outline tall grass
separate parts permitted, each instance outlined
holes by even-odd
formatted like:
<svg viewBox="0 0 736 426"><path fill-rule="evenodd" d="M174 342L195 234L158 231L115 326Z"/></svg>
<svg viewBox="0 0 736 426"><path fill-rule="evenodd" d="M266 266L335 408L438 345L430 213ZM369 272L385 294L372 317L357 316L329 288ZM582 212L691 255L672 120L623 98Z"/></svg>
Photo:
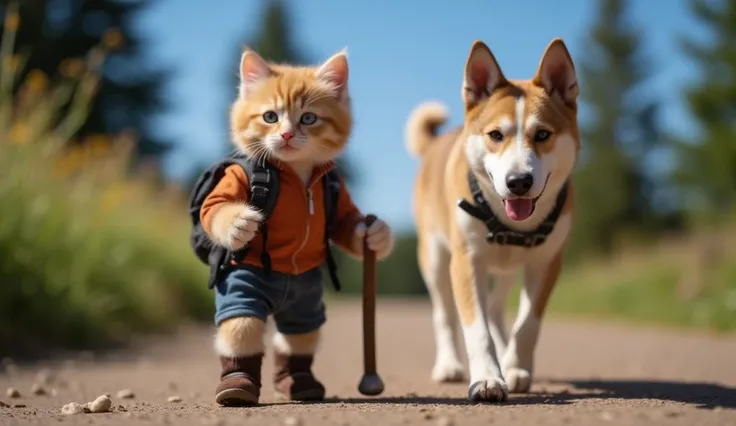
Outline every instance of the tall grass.
<svg viewBox="0 0 736 426"><path fill-rule="evenodd" d="M38 343L71 347L82 347L125 339L131 332L165 330L187 316L209 320L212 302L206 287L206 270L191 253L188 243L189 226L184 194L175 188L155 189L149 172L139 171L131 174L130 160L135 141L133 134L91 136L85 140L74 140L73 136L85 119L99 83L99 72L107 54L121 40L115 31L106 34L101 45L91 50L85 60L70 59L62 65L57 76L50 77L33 69L22 82L17 80L26 58L14 52L14 37L20 22L13 4L7 10L0 56L0 353Z"/></svg>

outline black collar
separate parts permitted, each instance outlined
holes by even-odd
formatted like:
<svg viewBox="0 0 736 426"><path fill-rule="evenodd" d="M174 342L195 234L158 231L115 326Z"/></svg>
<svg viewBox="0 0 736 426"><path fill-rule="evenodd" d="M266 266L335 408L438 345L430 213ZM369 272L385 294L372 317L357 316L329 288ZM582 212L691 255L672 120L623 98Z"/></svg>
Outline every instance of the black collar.
<svg viewBox="0 0 736 426"><path fill-rule="evenodd" d="M562 187L558 194L555 206L543 222L537 229L530 231L518 231L510 229L499 220L493 212L483 195L479 184L473 172L468 171L468 182L475 205L462 198L457 205L470 215L484 222L489 231L486 237L487 242L502 245L513 245L527 247L535 247L544 243L553 229L560 215L566 199L568 186L567 181Z"/></svg>

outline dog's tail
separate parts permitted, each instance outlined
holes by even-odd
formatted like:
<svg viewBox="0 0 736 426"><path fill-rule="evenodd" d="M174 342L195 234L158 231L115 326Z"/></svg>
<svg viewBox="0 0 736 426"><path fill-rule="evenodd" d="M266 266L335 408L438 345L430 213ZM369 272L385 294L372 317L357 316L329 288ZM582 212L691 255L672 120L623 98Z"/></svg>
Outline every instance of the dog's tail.
<svg viewBox="0 0 736 426"><path fill-rule="evenodd" d="M409 153L417 157L421 157L431 143L437 136L437 129L445 123L449 117L449 113L447 109L442 103L435 101L431 101L418 105L412 112L409 117L406 125L405 134L407 149Z"/></svg>

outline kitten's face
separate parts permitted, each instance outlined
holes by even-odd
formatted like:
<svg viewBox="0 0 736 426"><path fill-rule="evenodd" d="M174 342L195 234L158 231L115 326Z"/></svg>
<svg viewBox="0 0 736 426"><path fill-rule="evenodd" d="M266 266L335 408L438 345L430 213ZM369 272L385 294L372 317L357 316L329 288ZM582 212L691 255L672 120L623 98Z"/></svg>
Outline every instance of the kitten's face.
<svg viewBox="0 0 736 426"><path fill-rule="evenodd" d="M347 89L348 66L345 52L340 52L318 67L281 66L269 64L254 52L246 50L241 61L241 78L240 95L233 105L231 113L231 123L233 139L236 145L248 155L260 158L274 158L288 163L301 162L325 163L334 160L343 150L347 142L351 128L350 102Z"/></svg>

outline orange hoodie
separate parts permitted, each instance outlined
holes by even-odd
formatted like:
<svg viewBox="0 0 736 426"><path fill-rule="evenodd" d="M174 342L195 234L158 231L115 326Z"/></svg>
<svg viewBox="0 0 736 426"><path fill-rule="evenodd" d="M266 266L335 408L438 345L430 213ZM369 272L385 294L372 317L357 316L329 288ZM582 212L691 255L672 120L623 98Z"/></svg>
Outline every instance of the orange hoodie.
<svg viewBox="0 0 736 426"><path fill-rule="evenodd" d="M279 169L279 195L274 209L268 221L268 234L267 249L271 257L272 269L278 272L290 274L299 274L322 264L325 260L326 254L324 241L325 223L322 176L335 167L334 162L314 168L312 176L306 187L301 179L290 166L277 162L272 164ZM200 219L206 232L211 235L211 226L213 218L220 207L228 203L239 202L248 202L250 195L250 187L246 174L240 166L232 165L227 168L223 177L205 200L201 208ZM353 251L351 247L355 228L364 218L353 202L341 176L341 184L334 227L330 239L339 247L349 252ZM262 250L262 236L258 234L250 241L248 252L242 263L259 267L263 267L260 261Z"/></svg>

